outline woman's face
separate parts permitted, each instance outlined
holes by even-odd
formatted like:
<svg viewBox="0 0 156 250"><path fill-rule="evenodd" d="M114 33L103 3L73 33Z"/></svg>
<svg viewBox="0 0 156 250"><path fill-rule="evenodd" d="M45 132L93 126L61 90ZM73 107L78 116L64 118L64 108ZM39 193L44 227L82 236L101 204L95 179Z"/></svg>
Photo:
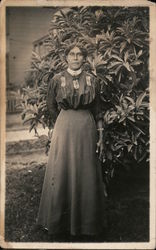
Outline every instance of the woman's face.
<svg viewBox="0 0 156 250"><path fill-rule="evenodd" d="M81 51L78 47L74 47L74 48L70 50L66 58L66 59L68 63L68 67L73 70L77 70L80 69L84 61L84 57Z"/></svg>

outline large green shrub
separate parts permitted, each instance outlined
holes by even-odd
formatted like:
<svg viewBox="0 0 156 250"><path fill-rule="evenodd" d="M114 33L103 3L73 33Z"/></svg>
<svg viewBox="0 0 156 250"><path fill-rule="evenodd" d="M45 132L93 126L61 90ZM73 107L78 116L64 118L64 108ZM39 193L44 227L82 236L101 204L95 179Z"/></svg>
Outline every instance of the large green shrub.
<svg viewBox="0 0 156 250"><path fill-rule="evenodd" d="M149 147L149 116L148 103L149 99L148 90L149 79L148 64L149 54L148 33L149 31L148 8L142 8L96 7L75 7L73 8L62 8L52 18L49 36L45 43L49 51L47 55L42 57L33 52L31 71L35 80L34 88L24 88L23 110L22 117L25 122L30 122L30 130L34 129L37 134L37 125L40 123L45 127L53 128L53 125L49 118L46 105L46 97L48 81L54 74L59 72L67 67L64 57L64 50L68 44L76 40L88 49L88 58L84 66L84 68L96 76L101 84L101 97L103 101L103 114L105 130L104 137L106 159L104 164L110 174L113 175L114 167L120 164L127 167L132 163L137 162L137 164L148 161Z"/></svg>

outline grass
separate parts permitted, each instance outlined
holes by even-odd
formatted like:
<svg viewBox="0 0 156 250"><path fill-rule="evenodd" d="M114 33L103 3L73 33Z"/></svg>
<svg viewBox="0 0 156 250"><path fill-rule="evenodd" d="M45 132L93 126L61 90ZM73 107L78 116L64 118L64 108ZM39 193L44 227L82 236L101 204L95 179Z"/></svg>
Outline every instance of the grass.
<svg viewBox="0 0 156 250"><path fill-rule="evenodd" d="M40 153L36 153L35 158L32 154L19 158L18 155L7 157L6 178L6 205L5 212L6 210L5 226L5 240L11 242L47 242L55 240L50 238L46 233L40 230L36 230L35 225L39 204L43 180L45 171L46 159ZM148 171L144 168L140 167L130 175L123 171L117 175L115 177L111 183L109 190L108 207L108 220L109 224L107 232L107 240L105 233L98 241L117 242L148 242L149 233L149 208ZM65 241L70 241L68 237ZM79 238L75 241L81 241Z"/></svg>

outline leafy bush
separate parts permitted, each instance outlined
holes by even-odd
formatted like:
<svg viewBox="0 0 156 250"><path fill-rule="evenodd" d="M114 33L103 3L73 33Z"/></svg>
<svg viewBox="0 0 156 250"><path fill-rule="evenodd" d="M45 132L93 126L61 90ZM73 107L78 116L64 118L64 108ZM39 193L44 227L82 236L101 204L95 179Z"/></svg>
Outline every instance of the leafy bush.
<svg viewBox="0 0 156 250"><path fill-rule="evenodd" d="M149 149L149 95L148 90L149 78L148 65L149 51L148 34L149 30L148 9L140 7L136 8L102 7L75 7L73 8L63 8L54 15L51 22L51 28L49 32L49 38L44 42L49 52L43 57L33 52L31 72L35 75L35 79L34 88L24 88L23 110L22 117L25 122L30 122L30 132L33 128L37 134L38 123L41 123L45 129L46 125L50 130L53 126L50 120L46 105L46 98L48 79L54 75L67 67L64 57L64 50L69 43L76 41L82 44L88 51L88 58L83 68L96 76L100 82L101 86L101 98L103 102L103 114L105 131L104 135L105 151L105 161L104 165L110 177L113 175L114 169L118 164L128 167L132 163L137 162L137 164L148 161Z"/></svg>

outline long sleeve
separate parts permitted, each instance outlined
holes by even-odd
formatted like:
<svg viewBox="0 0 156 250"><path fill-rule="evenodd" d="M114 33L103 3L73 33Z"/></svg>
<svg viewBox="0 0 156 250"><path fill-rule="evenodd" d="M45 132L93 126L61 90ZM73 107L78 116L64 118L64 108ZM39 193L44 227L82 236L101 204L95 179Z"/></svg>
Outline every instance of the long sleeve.
<svg viewBox="0 0 156 250"><path fill-rule="evenodd" d="M98 82L96 78L95 80L95 101L93 103L93 107L92 105L91 111L93 115L96 122L100 121L98 120L103 120L103 102L102 102L100 93L101 87L99 81Z"/></svg>
<svg viewBox="0 0 156 250"><path fill-rule="evenodd" d="M48 85L47 96L47 109L49 113L50 120L52 124L53 126L55 122L59 113L58 104L57 106L56 97L57 92L56 94L57 83L55 79L53 79L55 78L51 79Z"/></svg>

